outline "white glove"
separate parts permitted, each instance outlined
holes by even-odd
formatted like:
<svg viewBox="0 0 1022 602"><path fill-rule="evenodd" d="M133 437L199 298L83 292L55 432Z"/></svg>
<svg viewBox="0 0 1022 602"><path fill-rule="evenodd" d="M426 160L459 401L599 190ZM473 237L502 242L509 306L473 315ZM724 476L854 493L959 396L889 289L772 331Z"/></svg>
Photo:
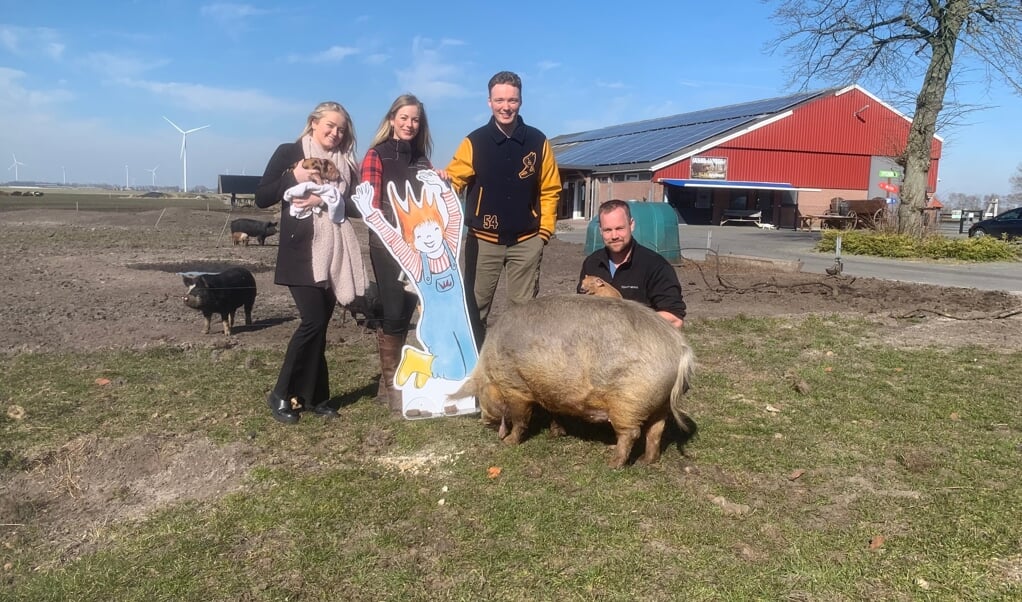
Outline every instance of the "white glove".
<svg viewBox="0 0 1022 602"><path fill-rule="evenodd" d="M355 191L351 198L361 214L364 218L377 211L372 205L372 201L374 193L374 187L368 182L362 182L356 186Z"/></svg>

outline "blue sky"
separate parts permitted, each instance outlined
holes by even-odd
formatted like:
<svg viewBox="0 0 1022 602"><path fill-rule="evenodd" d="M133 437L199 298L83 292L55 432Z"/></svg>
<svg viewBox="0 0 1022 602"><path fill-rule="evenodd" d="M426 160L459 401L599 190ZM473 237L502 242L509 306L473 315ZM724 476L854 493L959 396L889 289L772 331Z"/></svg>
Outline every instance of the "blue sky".
<svg viewBox="0 0 1022 602"><path fill-rule="evenodd" d="M406 91L418 95L426 105L434 139L434 164L445 165L462 137L488 119L486 82L494 72L508 68L524 78L522 117L549 136L787 94L784 54L764 54L764 45L775 36L770 7L751 0L563 3L526 0L500 4L460 0L435 4L395 2L222 3L181 0L78 2L0 0L0 168L0 181L14 180L12 153L18 156L20 180L125 183L140 187L155 182L163 186L181 185L180 136L161 116L186 129L211 126L188 137L188 184L215 187L217 173L260 175L276 145L296 138L310 109L321 100L340 101L352 114L362 155L393 98ZM1003 89L976 86L965 93L968 101L997 107L970 116L971 125L947 133L938 193L1010 193L1009 179L1022 159L1022 100Z"/></svg>

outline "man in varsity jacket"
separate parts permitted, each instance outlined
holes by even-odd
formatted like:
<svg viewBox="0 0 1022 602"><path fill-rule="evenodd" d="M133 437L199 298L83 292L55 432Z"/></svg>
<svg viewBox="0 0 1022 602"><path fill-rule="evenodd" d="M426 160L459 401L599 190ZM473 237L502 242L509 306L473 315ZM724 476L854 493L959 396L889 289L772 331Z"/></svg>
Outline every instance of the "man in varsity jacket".
<svg viewBox="0 0 1022 602"><path fill-rule="evenodd" d="M464 250L466 290L474 292L467 299L478 344L482 344L493 298L502 272L507 271L507 296L512 303L528 302L538 294L540 267L544 247L554 232L561 185L557 166L548 140L541 131L525 124L519 115L522 86L520 76L503 70L490 79L488 100L493 116L487 124L469 134L461 143L446 170L453 186L465 199L465 219L468 231Z"/></svg>

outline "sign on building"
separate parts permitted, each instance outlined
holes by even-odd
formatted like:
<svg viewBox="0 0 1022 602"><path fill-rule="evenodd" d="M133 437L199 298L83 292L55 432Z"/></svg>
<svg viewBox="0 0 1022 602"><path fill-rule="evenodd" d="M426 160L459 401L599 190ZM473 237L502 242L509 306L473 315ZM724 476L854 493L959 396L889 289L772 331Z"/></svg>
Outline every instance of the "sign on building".
<svg viewBox="0 0 1022 602"><path fill-rule="evenodd" d="M728 159L725 157L691 157L691 179L698 179L727 180L727 165Z"/></svg>

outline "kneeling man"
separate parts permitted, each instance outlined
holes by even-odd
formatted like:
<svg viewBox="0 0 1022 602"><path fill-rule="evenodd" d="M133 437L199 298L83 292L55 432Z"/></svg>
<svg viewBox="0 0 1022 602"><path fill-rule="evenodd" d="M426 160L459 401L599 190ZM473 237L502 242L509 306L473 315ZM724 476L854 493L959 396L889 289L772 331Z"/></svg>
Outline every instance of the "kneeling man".
<svg viewBox="0 0 1022 602"><path fill-rule="evenodd" d="M673 266L661 255L635 241L632 236L635 225L628 203L620 200L610 200L601 205L598 212L600 230L605 246L588 256L583 263L576 292L583 293L582 282L587 275L601 278L620 292L623 298L636 301L650 307L675 327L681 328L687 311L680 284Z"/></svg>

